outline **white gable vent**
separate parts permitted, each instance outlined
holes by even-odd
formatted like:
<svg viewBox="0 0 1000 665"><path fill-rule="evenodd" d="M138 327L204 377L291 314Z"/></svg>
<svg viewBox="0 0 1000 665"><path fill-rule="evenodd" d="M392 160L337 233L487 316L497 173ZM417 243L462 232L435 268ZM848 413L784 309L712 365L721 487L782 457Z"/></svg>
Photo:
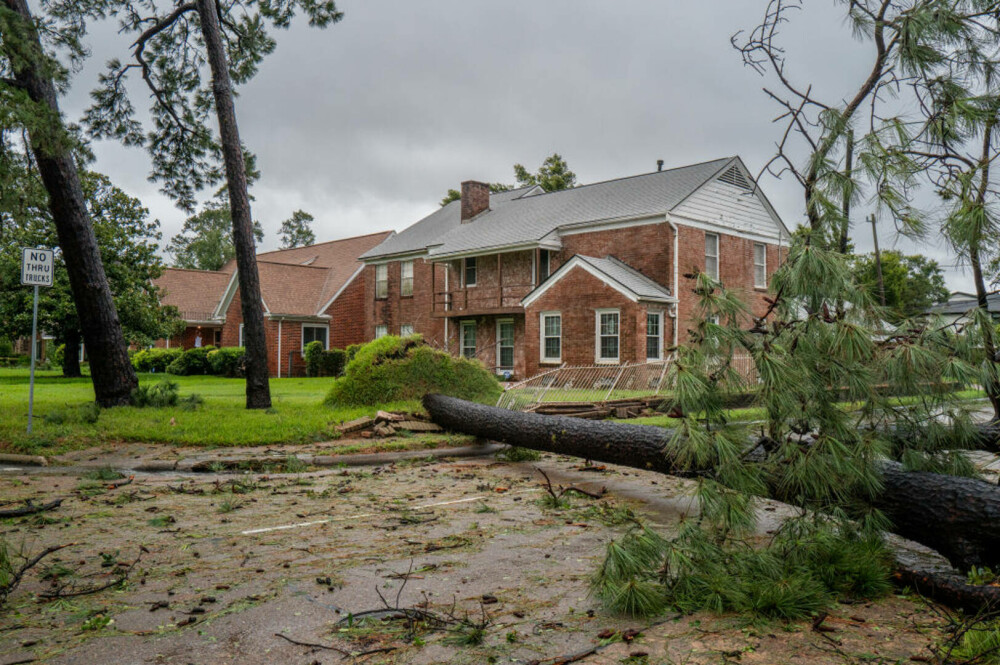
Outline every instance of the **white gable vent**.
<svg viewBox="0 0 1000 665"><path fill-rule="evenodd" d="M723 182L740 188L748 192L754 190L743 174L735 165L722 174L718 179Z"/></svg>

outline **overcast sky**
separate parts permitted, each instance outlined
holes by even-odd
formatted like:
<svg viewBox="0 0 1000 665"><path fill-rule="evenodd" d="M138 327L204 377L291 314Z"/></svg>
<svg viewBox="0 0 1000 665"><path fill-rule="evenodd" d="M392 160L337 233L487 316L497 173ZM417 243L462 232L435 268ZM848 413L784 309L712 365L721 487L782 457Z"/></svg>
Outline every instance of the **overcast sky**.
<svg viewBox="0 0 1000 665"><path fill-rule="evenodd" d="M761 90L764 80L743 65L728 41L733 33L757 24L767 0L620 0L613 2L570 0L483 2L464 0L337 0L345 20L325 30L310 29L303 20L276 34L279 46L236 100L242 140L257 154L262 177L253 190L253 213L265 229L264 249L278 247L278 225L297 208L315 215L314 231L320 241L408 226L434 210L447 190L467 179L513 182L512 165L518 161L533 170L552 152L563 154L581 184L653 171L659 158L671 167L738 154L755 173L772 153L780 131L772 122L778 111ZM832 0L813 0L784 31L791 77L817 84L826 100L847 95L866 72L868 45L852 42L843 22L843 5ZM95 167L144 203L161 222L165 241L180 230L185 215L145 179L151 165L143 150L97 142ZM79 119L105 60L124 55L128 44L110 24L91 26L92 58L62 104L69 119ZM895 238L888 224L879 236L883 246L927 253L946 267L949 288L968 290L969 283L936 234L919 244ZM803 219L802 193L793 182L763 178L760 184L790 228ZM860 225L853 236L860 251L871 248L871 230Z"/></svg>

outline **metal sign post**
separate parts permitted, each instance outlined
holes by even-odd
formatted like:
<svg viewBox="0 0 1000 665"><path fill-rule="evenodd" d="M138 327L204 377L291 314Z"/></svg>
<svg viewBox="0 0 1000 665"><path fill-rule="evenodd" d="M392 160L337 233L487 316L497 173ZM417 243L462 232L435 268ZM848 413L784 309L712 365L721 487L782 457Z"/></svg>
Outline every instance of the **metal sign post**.
<svg viewBox="0 0 1000 665"><path fill-rule="evenodd" d="M37 322L39 291L40 286L51 287L53 284L54 262L54 250L22 248L21 284L34 286L31 349L31 355L27 433L32 434L33 416L33 405L35 370L37 351Z"/></svg>

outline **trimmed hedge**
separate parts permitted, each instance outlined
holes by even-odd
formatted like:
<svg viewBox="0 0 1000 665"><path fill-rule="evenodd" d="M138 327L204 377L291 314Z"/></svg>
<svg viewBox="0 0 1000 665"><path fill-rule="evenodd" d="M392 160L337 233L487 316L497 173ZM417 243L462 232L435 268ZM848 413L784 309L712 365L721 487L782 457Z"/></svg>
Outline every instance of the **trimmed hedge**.
<svg viewBox="0 0 1000 665"><path fill-rule="evenodd" d="M344 376L335 380L325 400L327 405L375 405L387 402L419 399L429 391L487 403L495 402L502 389L496 378L478 361L454 357L447 353L427 346L418 334L405 338L386 336L362 346L345 368Z"/></svg>
<svg viewBox="0 0 1000 665"><path fill-rule="evenodd" d="M322 341L314 341L306 345L304 356L307 376L312 377L332 376L337 377L342 375L346 362L346 351L338 349L324 350Z"/></svg>
<svg viewBox="0 0 1000 665"><path fill-rule="evenodd" d="M182 376L199 375L211 374L211 369L208 360L208 354L216 348L212 346L204 346L206 347L193 348L186 350L169 365L166 371L171 374Z"/></svg>
<svg viewBox="0 0 1000 665"><path fill-rule="evenodd" d="M168 366L183 354L183 349L177 348L168 349L160 348L143 349L135 353L132 357L132 364L136 371L141 372L156 372L161 373L166 372Z"/></svg>
<svg viewBox="0 0 1000 665"><path fill-rule="evenodd" d="M237 378L245 376L245 347L222 347L208 352L207 359L211 374L233 378Z"/></svg>

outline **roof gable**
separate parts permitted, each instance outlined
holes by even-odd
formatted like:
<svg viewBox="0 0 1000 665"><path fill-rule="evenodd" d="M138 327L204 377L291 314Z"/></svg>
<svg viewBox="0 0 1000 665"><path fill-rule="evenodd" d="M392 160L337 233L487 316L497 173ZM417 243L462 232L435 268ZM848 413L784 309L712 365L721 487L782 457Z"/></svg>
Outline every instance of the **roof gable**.
<svg viewBox="0 0 1000 665"><path fill-rule="evenodd" d="M208 271L173 268L166 268L160 277L153 280L153 284L161 289L160 300L161 305L176 307L184 321L208 321L214 319L216 306L225 291L231 276L224 271Z"/></svg>
<svg viewBox="0 0 1000 665"><path fill-rule="evenodd" d="M575 255L540 285L524 297L521 302L522 306L528 307L573 270L577 268L583 269L607 285L617 290L634 302L640 301L666 303L676 302L676 298L671 294L669 289L659 284L623 262L611 256L604 258Z"/></svg>

